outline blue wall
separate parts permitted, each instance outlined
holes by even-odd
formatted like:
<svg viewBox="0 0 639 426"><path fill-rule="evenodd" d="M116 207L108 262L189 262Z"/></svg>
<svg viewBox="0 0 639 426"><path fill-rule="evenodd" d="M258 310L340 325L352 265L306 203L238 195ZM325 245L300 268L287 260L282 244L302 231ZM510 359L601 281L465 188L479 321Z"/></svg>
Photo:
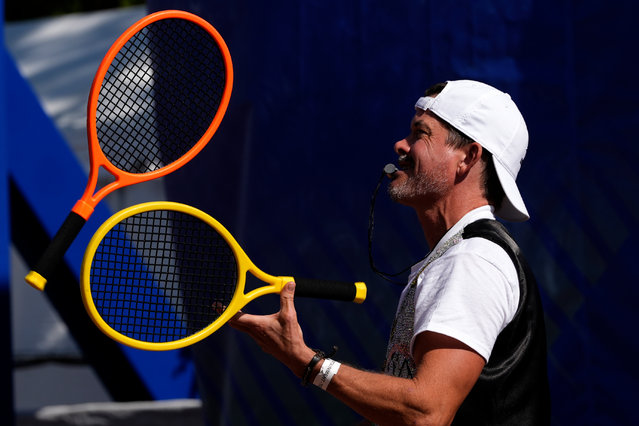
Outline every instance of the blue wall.
<svg viewBox="0 0 639 426"><path fill-rule="evenodd" d="M638 118L634 28L639 5L631 1L452 1L376 1L222 2L150 0L149 9L186 8L207 18L225 37L234 60L236 79L231 105L218 134L192 167L167 180L171 197L200 206L227 224L259 266L278 273L367 280L370 298L363 306L299 301L300 315L309 344L325 348L338 343L341 358L369 369L379 367L398 290L372 275L367 265L366 234L369 197L383 165L394 158L391 145L406 133L415 100L430 84L447 79L468 78L483 80L512 94L527 119L531 137L529 152L520 176L520 185L533 219L511 227L532 263L541 283L549 331L549 361L555 424L630 424L639 421L633 402L639 401L639 371L634 360L639 353L633 304L639 294L635 244L639 221L636 129ZM233 424L250 424L259 417L291 424L317 417L317 424L346 424L355 417L316 390L301 389L293 378L243 337L227 330L210 338L195 351L211 420L233 418ZM384 269L396 271L419 258L426 250L413 214L380 198L376 222L376 256ZM276 302L251 308L256 312L275 310Z"/></svg>

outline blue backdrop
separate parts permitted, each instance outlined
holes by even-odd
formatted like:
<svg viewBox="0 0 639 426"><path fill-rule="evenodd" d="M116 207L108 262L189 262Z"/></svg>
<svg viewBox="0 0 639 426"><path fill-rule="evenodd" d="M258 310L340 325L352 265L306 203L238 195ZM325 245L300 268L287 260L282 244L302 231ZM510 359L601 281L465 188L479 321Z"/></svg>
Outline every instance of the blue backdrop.
<svg viewBox="0 0 639 426"><path fill-rule="evenodd" d="M482 80L510 93L526 117L531 137L529 152L518 181L533 218L527 223L510 226L530 260L541 284L549 334L549 362L554 424L638 424L635 403L639 402L635 303L639 295L636 262L639 213L636 128L638 117L634 30L639 4L632 1L529 1L487 0L442 2L425 0L372 1L224 2L150 0L150 9L186 8L207 18L225 37L234 60L236 78L230 108L217 135L195 164L167 181L171 197L203 207L227 225L258 264L270 272L367 280L370 297L362 307L330 302L299 302L300 316L309 344L324 348L340 345L339 358L366 368L379 368L398 289L373 276L367 264L366 234L369 197L383 165L394 159L392 144L406 134L415 101L431 83L449 79L468 78ZM239 424L276 424L348 424L357 417L317 390L300 389L295 379L243 336L228 330L201 344L194 353L211 422ZM376 224L375 252L380 264L388 270L399 270L422 256L426 248L413 214L380 196ZM277 299L268 305L251 307L254 312L269 312L277 308Z"/></svg>

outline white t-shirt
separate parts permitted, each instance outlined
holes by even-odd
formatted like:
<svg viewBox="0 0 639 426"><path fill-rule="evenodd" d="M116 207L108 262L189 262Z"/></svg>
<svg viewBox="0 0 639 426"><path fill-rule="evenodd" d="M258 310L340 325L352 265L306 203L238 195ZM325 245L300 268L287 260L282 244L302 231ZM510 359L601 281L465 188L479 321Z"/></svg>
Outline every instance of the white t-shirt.
<svg viewBox="0 0 639 426"><path fill-rule="evenodd" d="M483 206L468 213L448 231L427 257L412 268L408 283L412 283L418 273L415 291L415 307L413 337L410 342L411 354L415 337L422 332L431 331L449 336L466 344L488 361L494 344L498 335L513 318L519 302L519 284L518 277L514 264L506 252L498 245L484 238L463 239L451 247L440 257L431 263L422 271L423 267L451 237L459 232L467 225L480 219L495 219L492 206ZM407 291L408 287L403 291L402 298Z"/></svg>

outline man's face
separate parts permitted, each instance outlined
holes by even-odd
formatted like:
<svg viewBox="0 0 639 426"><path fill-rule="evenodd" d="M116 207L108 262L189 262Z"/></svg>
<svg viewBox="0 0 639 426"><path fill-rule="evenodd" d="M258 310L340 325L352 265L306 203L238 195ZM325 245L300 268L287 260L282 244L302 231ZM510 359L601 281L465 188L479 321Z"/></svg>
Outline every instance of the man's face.
<svg viewBox="0 0 639 426"><path fill-rule="evenodd" d="M418 109L411 122L411 126L409 135L395 144L395 150L399 156L399 171L393 174L392 181L389 186L389 194L394 201L415 207L425 203L432 204L445 195L454 182L455 176L456 161L455 150L445 143L449 132L431 112Z"/></svg>

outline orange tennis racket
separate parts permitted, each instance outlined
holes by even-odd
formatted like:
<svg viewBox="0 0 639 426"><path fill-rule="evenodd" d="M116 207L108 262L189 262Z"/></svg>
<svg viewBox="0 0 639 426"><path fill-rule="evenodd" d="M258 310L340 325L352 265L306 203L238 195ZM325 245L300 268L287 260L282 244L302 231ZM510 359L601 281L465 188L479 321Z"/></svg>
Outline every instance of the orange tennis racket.
<svg viewBox="0 0 639 426"><path fill-rule="evenodd" d="M35 288L43 291L47 280L100 201L108 194L119 188L161 177L183 166L202 150L219 126L228 105L232 89L233 75L231 58L226 44L214 27L196 15L181 11L169 10L148 15L133 25L118 38L108 51L98 69L90 90L87 111L87 130L91 165L87 187L36 265L24 279ZM96 191L100 167L113 175L114 180Z"/></svg>

